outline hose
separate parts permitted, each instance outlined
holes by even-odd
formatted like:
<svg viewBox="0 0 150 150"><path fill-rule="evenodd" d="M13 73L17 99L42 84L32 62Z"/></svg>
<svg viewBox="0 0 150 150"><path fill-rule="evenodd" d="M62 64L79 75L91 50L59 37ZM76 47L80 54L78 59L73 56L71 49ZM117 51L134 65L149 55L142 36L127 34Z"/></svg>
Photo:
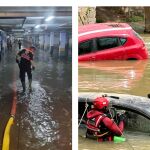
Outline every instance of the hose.
<svg viewBox="0 0 150 150"><path fill-rule="evenodd" d="M16 112L16 107L17 99L17 95L16 90L17 92L16 88L17 90L16 83L17 82L14 82L13 85L13 95L12 106L10 114L11 115L6 126L4 133L3 142L2 146L2 150L9 150L10 142L10 132L12 125L13 125ZM15 81L16 77L15 76L15 72L13 77L14 81Z"/></svg>
<svg viewBox="0 0 150 150"><path fill-rule="evenodd" d="M87 100L86 101L86 106L83 114L80 120L78 127L80 127L80 125L82 121L85 114L88 107Z"/></svg>
<svg viewBox="0 0 150 150"><path fill-rule="evenodd" d="M14 117L10 117L9 121L8 122L5 130L3 139L2 150L9 150L10 140L10 130L12 125L14 121Z"/></svg>

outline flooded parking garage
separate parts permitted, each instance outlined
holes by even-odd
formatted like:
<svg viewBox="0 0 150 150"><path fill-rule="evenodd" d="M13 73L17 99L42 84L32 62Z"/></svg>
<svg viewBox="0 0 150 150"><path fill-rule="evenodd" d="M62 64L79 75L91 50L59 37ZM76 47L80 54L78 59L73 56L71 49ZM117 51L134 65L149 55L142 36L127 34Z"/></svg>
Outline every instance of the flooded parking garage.
<svg viewBox="0 0 150 150"><path fill-rule="evenodd" d="M72 131L71 117L72 113L72 84L72 79L71 50L72 52L71 43L72 36L71 29L71 7L27 7L10 7L2 7L0 14L1 41L0 81L0 115L1 119L0 130L0 148L2 145L5 128L10 117L10 112L11 110L13 97L15 92L17 96L17 106L16 113L13 125L10 131L10 150L23 150L27 149L34 150L38 149L42 150L55 149L71 149L72 145L71 135ZM16 42L19 38L22 43L22 48L34 45L37 49L35 53L35 71L32 71L33 76L32 89L32 93L28 90L24 93L22 93L22 87L19 78L19 68L15 61L16 54L19 50L18 43ZM44 20L50 16L48 15L53 15L53 19L48 21ZM8 49L8 39L11 40L12 47ZM38 24L40 27L36 28Z"/></svg>

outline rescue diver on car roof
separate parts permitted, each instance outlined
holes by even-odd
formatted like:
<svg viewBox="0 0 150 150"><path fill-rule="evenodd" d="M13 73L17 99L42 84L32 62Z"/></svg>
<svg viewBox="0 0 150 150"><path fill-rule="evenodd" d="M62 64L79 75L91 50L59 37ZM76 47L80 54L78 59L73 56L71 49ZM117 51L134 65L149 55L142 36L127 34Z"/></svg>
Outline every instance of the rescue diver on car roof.
<svg viewBox="0 0 150 150"><path fill-rule="evenodd" d="M98 141L112 141L115 135L120 136L123 134L124 126L124 121L125 117L124 114L116 114L118 119L117 120L117 121L113 119L111 114L108 108L109 102L107 98L105 97L96 97L98 98L94 99L93 106L94 104L94 108L87 113L87 120L88 118L86 125L87 123L87 131L86 136L88 137L92 136L97 137Z"/></svg>

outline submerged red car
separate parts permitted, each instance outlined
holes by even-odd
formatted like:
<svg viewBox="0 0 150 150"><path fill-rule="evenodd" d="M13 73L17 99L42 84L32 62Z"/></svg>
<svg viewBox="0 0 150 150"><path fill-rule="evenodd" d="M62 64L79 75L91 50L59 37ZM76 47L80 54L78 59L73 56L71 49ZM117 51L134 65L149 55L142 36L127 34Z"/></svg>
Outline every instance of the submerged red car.
<svg viewBox="0 0 150 150"><path fill-rule="evenodd" d="M78 60L81 61L88 61L107 60L139 60L148 59L148 51L142 39L132 28L132 27L125 23L99 23L95 24L91 24L82 26L79 27L78 40Z"/></svg>

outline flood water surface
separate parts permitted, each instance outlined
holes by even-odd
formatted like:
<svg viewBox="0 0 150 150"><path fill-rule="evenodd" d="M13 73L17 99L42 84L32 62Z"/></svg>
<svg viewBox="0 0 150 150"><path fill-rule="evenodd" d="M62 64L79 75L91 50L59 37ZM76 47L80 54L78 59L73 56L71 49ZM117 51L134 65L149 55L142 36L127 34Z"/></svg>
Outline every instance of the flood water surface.
<svg viewBox="0 0 150 150"><path fill-rule="evenodd" d="M71 140L72 126L71 122L72 120L72 90L71 92L72 76L71 74L72 70L72 66L70 62L64 60L56 59L51 58L48 53L42 51L36 52L35 62L36 68L33 72L32 92L29 92L28 87L28 80L26 77L26 84L27 89L25 93L22 93L22 89L21 84L19 78L19 69L15 61L15 56L14 52L6 54L6 59L3 58L3 60L0 65L0 115L1 119L0 130L0 137L2 140L3 133L7 122L10 116L10 112L12 103L13 95L13 83L15 83L17 88L17 110L15 118L15 122L11 129L10 150L48 150L56 150L60 149L65 150L70 150L71 148L72 138ZM1 142L0 145L1 148Z"/></svg>
<svg viewBox="0 0 150 150"><path fill-rule="evenodd" d="M79 92L96 92L111 93L128 94L140 96L145 96L145 98L149 92L150 94L150 58L149 60L137 61L107 61L87 62L79 63L79 69L78 84ZM82 127L79 130L79 149L82 150L100 150L98 149L107 150L149 150L150 148L150 138L149 133L139 132L135 131L137 130L131 131L125 131L125 136L127 140L126 142L122 143L116 143L110 142L99 143L93 140L85 138L85 131ZM150 50L150 36L148 35L142 35L149 50Z"/></svg>
<svg viewBox="0 0 150 150"><path fill-rule="evenodd" d="M79 91L82 92L109 92L130 94L143 96L147 96L147 95L150 91L150 85L149 87L150 79L150 60L145 60L141 61L103 61L93 62L79 63Z"/></svg>

